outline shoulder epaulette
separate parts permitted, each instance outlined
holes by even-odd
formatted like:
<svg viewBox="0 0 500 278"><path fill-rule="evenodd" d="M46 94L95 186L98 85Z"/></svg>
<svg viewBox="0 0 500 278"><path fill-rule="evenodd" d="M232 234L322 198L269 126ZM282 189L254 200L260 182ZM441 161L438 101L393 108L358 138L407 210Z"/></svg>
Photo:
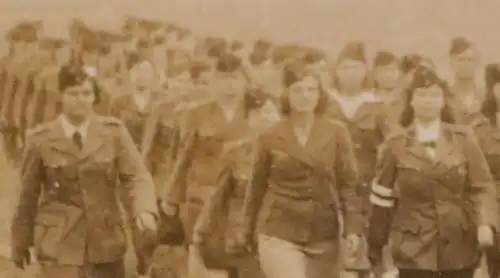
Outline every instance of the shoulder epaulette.
<svg viewBox="0 0 500 278"><path fill-rule="evenodd" d="M29 129L26 131L26 135L32 137L40 135L46 133L50 130L49 124L41 124Z"/></svg>
<svg viewBox="0 0 500 278"><path fill-rule="evenodd" d="M122 126L122 122L118 119L114 117L106 116L100 116L99 118L100 122L104 124L104 125L115 126L117 127Z"/></svg>
<svg viewBox="0 0 500 278"><path fill-rule="evenodd" d="M473 134L474 132L472 127L468 125L449 124L445 124L444 126L449 130L455 133L457 133L465 135L469 134Z"/></svg>

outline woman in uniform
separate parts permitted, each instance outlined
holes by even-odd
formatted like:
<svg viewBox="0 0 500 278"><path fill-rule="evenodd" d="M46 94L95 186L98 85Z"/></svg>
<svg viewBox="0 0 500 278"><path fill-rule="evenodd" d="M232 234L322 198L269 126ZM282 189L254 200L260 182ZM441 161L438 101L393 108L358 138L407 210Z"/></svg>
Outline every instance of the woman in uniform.
<svg viewBox="0 0 500 278"><path fill-rule="evenodd" d="M81 66L70 65L62 67L58 79L59 89L62 93L62 113L58 118L29 131L27 137L27 146L21 170L21 194L12 225L12 258L18 267L25 268L30 262L30 248L34 247L38 261L41 266L41 277L60 278L84 278L125 277L123 257L127 249L122 213L118 199L117 190L124 190L122 204L126 205L128 215L136 224L143 240L138 248L149 246L141 244L148 242L153 246L156 239L157 206L149 200L154 199L154 186L150 176L141 160L140 156L124 126L116 119L97 115L93 108L99 100L94 78L88 75Z"/></svg>
<svg viewBox="0 0 500 278"><path fill-rule="evenodd" d="M441 277L466 278L473 277L474 271L479 261L479 247L487 247L493 245L493 232L497 225L498 217L495 186L486 160L471 129L446 123L451 119L445 106L446 99L449 97L446 84L428 67L419 67L414 74L408 90L407 101L401 121L403 129L398 131L385 142L380 152L370 200L372 204L368 238L371 262L379 266L383 247L391 238L393 259L399 270L399 278L428 278Z"/></svg>
<svg viewBox="0 0 500 278"><path fill-rule="evenodd" d="M264 275L268 278L299 278L338 277L340 223L338 216L342 211L344 222L343 235L355 251L360 244L363 226L358 198L355 192L358 180L357 178L353 146L348 130L342 123L327 119L324 114L327 96L322 90L319 81L299 62L286 66L283 75L283 85L286 89L282 96L282 114L283 120L259 138L256 147L251 183L247 187L243 208L242 231L239 236L242 245L250 245L255 234L257 239L259 259Z"/></svg>
<svg viewBox="0 0 500 278"><path fill-rule="evenodd" d="M144 135L144 128L151 111L155 96L152 89L156 80L155 71L152 64L149 61L141 60L132 65L129 71L129 75L131 82L132 91L118 96L113 99L110 108L109 115L120 119L130 134L138 150L142 146ZM136 254L138 259L137 266L137 271L141 274L146 273L146 264L145 259L141 257L141 253L136 250ZM139 234L133 222L129 218L129 223L132 228L132 238L135 244L139 239Z"/></svg>
<svg viewBox="0 0 500 278"><path fill-rule="evenodd" d="M491 130L488 136L482 140L483 143L482 148L490 167L492 175L497 185L497 204L500 200L499 190L500 180L500 131L499 127L500 121L498 106L500 102L500 64L490 64L486 66L485 73L486 89L485 102L483 103L482 112L489 120ZM491 278L496 278L500 277L500 247L499 243L500 235L497 235L496 248L493 248L486 253L487 254L488 270ZM482 134L480 135L484 136L487 134Z"/></svg>
<svg viewBox="0 0 500 278"><path fill-rule="evenodd" d="M217 72L211 81L201 90L196 90L206 95L198 95L197 102L201 102L198 107L190 108L190 112L186 114L187 120L182 122L181 133L182 143L177 153L170 178L165 186L166 190L162 207L167 216L174 215L180 210L188 245L190 244L193 227L206 199L214 187L223 165L219 159L223 145L233 130L245 124L246 104L245 83L238 71L242 62L236 57L228 54L220 56L216 65ZM194 266L199 261L193 248L190 248L190 259ZM227 275L225 271L211 269L207 272L218 277ZM199 264L188 269L190 273L198 272Z"/></svg>
<svg viewBox="0 0 500 278"><path fill-rule="evenodd" d="M378 98L380 98L384 104L384 107L387 114L387 120L393 124L398 124L403 102L403 94L404 86L403 73L401 69L401 61L393 53L386 51L378 51L373 61L373 65L374 91Z"/></svg>
<svg viewBox="0 0 500 278"><path fill-rule="evenodd" d="M221 157L226 165L218 179L216 187L212 195L208 198L196 223L193 235L193 242L197 245L205 264L228 269L230 278L257 278L262 277L259 264L254 254L238 247L237 242L237 234L241 219L239 215L245 194L245 189L251 177L253 157L253 147L258 134L269 128L279 121L279 114L276 109L274 117L265 117L267 107L269 99L263 94L250 94L247 103L247 123L232 131L231 139L224 144ZM257 119L259 115L264 116Z"/></svg>
<svg viewBox="0 0 500 278"><path fill-rule="evenodd" d="M328 116L345 123L353 139L355 153L358 164L358 172L361 182L357 192L363 199L363 213L367 216L369 205L368 197L370 184L373 178L377 151L378 146L382 143L384 136L388 131L388 124L383 101L373 93L368 75L368 70L364 44L356 42L350 42L343 48L337 58L333 78L334 90L330 90L330 99ZM346 270L356 272L361 276L368 274L369 266L366 255L358 254L358 258L346 258L350 261L345 263Z"/></svg>

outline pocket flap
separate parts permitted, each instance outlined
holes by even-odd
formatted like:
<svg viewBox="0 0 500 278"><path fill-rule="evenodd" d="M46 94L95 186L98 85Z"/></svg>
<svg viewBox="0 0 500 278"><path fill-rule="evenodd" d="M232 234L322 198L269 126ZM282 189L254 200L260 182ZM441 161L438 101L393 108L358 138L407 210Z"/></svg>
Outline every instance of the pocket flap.
<svg viewBox="0 0 500 278"><path fill-rule="evenodd" d="M421 226L419 222L415 221L406 221L408 222L404 222L396 224L396 229L402 232L405 232L410 233L416 235L418 235L421 229Z"/></svg>
<svg viewBox="0 0 500 278"><path fill-rule="evenodd" d="M46 226L64 226L66 223L66 218L64 215L60 214L53 213L49 213L43 212L45 213L38 213L35 219L35 223L39 225Z"/></svg>

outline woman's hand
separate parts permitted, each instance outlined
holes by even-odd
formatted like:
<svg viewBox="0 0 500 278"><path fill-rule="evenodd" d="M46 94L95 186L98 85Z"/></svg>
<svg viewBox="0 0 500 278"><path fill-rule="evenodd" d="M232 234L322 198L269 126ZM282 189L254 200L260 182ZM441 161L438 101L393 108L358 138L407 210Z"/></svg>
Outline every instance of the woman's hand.
<svg viewBox="0 0 500 278"><path fill-rule="evenodd" d="M478 236L478 242L480 246L480 247L485 248L491 247L495 244L493 228L488 225L482 225L478 227L478 232L477 230Z"/></svg>

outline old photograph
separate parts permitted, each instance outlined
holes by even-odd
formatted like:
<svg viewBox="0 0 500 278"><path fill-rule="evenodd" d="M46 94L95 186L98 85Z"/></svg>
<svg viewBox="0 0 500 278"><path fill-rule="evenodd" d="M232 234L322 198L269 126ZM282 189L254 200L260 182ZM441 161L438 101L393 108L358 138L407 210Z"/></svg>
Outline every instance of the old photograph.
<svg viewBox="0 0 500 278"><path fill-rule="evenodd" d="M500 278L500 0L144 0L0 0L0 190L0 278Z"/></svg>

